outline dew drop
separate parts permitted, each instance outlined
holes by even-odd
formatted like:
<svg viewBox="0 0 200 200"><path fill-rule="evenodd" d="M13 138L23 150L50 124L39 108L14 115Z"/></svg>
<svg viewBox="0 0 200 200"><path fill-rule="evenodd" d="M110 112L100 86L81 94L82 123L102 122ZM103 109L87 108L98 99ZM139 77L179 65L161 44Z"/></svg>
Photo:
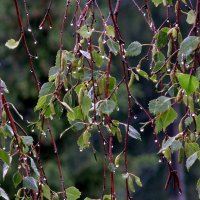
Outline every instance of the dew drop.
<svg viewBox="0 0 200 200"><path fill-rule="evenodd" d="M146 13L143 13L144 18L146 15Z"/></svg>
<svg viewBox="0 0 200 200"><path fill-rule="evenodd" d="M170 72L172 70L168 69L167 72Z"/></svg>
<svg viewBox="0 0 200 200"><path fill-rule="evenodd" d="M162 162L160 158L158 162L161 163Z"/></svg>
<svg viewBox="0 0 200 200"><path fill-rule="evenodd" d="M119 107L118 106L116 110L119 111Z"/></svg>
<svg viewBox="0 0 200 200"><path fill-rule="evenodd" d="M140 107L141 110L144 108Z"/></svg>
<svg viewBox="0 0 200 200"><path fill-rule="evenodd" d="M28 32L32 32L31 28L28 28Z"/></svg>
<svg viewBox="0 0 200 200"><path fill-rule="evenodd" d="M7 148L3 147L3 151L4 150Z"/></svg>
<svg viewBox="0 0 200 200"><path fill-rule="evenodd" d="M73 23L71 23L70 26L73 26Z"/></svg>
<svg viewBox="0 0 200 200"><path fill-rule="evenodd" d="M112 147L113 149L113 144Z"/></svg>
<svg viewBox="0 0 200 200"><path fill-rule="evenodd" d="M144 132L144 128L140 128L140 132Z"/></svg>
<svg viewBox="0 0 200 200"><path fill-rule="evenodd" d="M38 59L40 57L36 56L35 55L35 59Z"/></svg>
<svg viewBox="0 0 200 200"><path fill-rule="evenodd" d="M34 41L35 46L37 43L37 41Z"/></svg>
<svg viewBox="0 0 200 200"><path fill-rule="evenodd" d="M137 119L137 117L138 116L134 115L134 119Z"/></svg>
<svg viewBox="0 0 200 200"><path fill-rule="evenodd" d="M106 144L105 140L103 144L106 145Z"/></svg>
<svg viewBox="0 0 200 200"><path fill-rule="evenodd" d="M116 168L120 167L118 166L120 165L116 165Z"/></svg>
<svg viewBox="0 0 200 200"><path fill-rule="evenodd" d="M156 143L159 141L156 139L155 142Z"/></svg>
<svg viewBox="0 0 200 200"><path fill-rule="evenodd" d="M169 20L167 20L167 23L169 23Z"/></svg>
<svg viewBox="0 0 200 200"><path fill-rule="evenodd" d="M34 129L32 129L31 132L34 132Z"/></svg>
<svg viewBox="0 0 200 200"><path fill-rule="evenodd" d="M80 149L80 152L84 151L82 150L84 149Z"/></svg>
<svg viewBox="0 0 200 200"><path fill-rule="evenodd" d="M52 26L49 26L50 29L52 29Z"/></svg>
<svg viewBox="0 0 200 200"><path fill-rule="evenodd" d="M40 25L39 30L42 30L44 28L41 26Z"/></svg>

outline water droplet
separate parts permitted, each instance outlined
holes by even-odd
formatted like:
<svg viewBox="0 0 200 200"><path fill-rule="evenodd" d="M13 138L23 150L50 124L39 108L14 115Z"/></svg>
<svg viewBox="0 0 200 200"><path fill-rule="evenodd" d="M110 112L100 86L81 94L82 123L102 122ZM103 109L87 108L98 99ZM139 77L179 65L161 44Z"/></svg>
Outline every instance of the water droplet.
<svg viewBox="0 0 200 200"><path fill-rule="evenodd" d="M52 26L49 26L50 29L52 29Z"/></svg>
<svg viewBox="0 0 200 200"><path fill-rule="evenodd" d="M67 93L68 89L68 88L66 88L65 90Z"/></svg>
<svg viewBox="0 0 200 200"><path fill-rule="evenodd" d="M28 28L28 32L32 32L31 28Z"/></svg>
<svg viewBox="0 0 200 200"><path fill-rule="evenodd" d="M167 20L167 23L169 23L169 20Z"/></svg>
<svg viewBox="0 0 200 200"><path fill-rule="evenodd" d="M27 157L24 157L24 160L27 160Z"/></svg>
<svg viewBox="0 0 200 200"><path fill-rule="evenodd" d="M35 55L35 59L38 59L40 57L36 56Z"/></svg>
<svg viewBox="0 0 200 200"><path fill-rule="evenodd" d="M34 41L35 46L37 43L37 41Z"/></svg>
<svg viewBox="0 0 200 200"><path fill-rule="evenodd" d="M144 108L140 107L141 110Z"/></svg>
<svg viewBox="0 0 200 200"><path fill-rule="evenodd" d="M161 163L162 162L160 158L158 162Z"/></svg>
<svg viewBox="0 0 200 200"><path fill-rule="evenodd" d="M116 165L116 168L120 167L118 166L120 165Z"/></svg>
<svg viewBox="0 0 200 200"><path fill-rule="evenodd" d="M156 143L159 141L156 139L155 142Z"/></svg>
<svg viewBox="0 0 200 200"><path fill-rule="evenodd" d="M106 144L105 140L103 144L106 145Z"/></svg>
<svg viewBox="0 0 200 200"><path fill-rule="evenodd" d="M73 26L73 23L71 23L70 26Z"/></svg>
<svg viewBox="0 0 200 200"><path fill-rule="evenodd" d="M43 181L46 181L46 178L44 176Z"/></svg>
<svg viewBox="0 0 200 200"><path fill-rule="evenodd" d="M31 132L34 132L34 129L32 129Z"/></svg>
<svg viewBox="0 0 200 200"><path fill-rule="evenodd" d="M182 60L181 64L184 65L184 62Z"/></svg>
<svg viewBox="0 0 200 200"><path fill-rule="evenodd" d="M80 149L80 152L84 151L82 150L84 149Z"/></svg>
<svg viewBox="0 0 200 200"><path fill-rule="evenodd" d="M113 144L112 147L113 149Z"/></svg>
<svg viewBox="0 0 200 200"><path fill-rule="evenodd" d="M21 166L19 164L18 169L21 169Z"/></svg>
<svg viewBox="0 0 200 200"><path fill-rule="evenodd" d="M40 146L39 142L37 146L39 147Z"/></svg>
<svg viewBox="0 0 200 200"><path fill-rule="evenodd" d="M171 70L172 69L168 69L167 72L170 72Z"/></svg>
<svg viewBox="0 0 200 200"><path fill-rule="evenodd" d="M116 110L119 111L119 107L118 106Z"/></svg>
<svg viewBox="0 0 200 200"><path fill-rule="evenodd" d="M134 119L137 119L137 117L138 116L134 115Z"/></svg>
<svg viewBox="0 0 200 200"><path fill-rule="evenodd" d="M30 14L26 13L27 16Z"/></svg>
<svg viewBox="0 0 200 200"><path fill-rule="evenodd" d="M146 13L143 13L144 18L146 15Z"/></svg>
<svg viewBox="0 0 200 200"><path fill-rule="evenodd" d="M140 128L140 132L144 132L144 128Z"/></svg>
<svg viewBox="0 0 200 200"><path fill-rule="evenodd" d="M3 147L3 151L4 150L7 148Z"/></svg>
<svg viewBox="0 0 200 200"><path fill-rule="evenodd" d="M39 30L42 30L44 28L41 26L40 25Z"/></svg>

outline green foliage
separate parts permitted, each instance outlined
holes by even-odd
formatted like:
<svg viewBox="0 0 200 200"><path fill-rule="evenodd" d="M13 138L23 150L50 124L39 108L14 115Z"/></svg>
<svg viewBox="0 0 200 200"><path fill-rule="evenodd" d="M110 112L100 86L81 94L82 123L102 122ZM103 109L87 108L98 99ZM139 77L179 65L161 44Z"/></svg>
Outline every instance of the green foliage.
<svg viewBox="0 0 200 200"><path fill-rule="evenodd" d="M136 1L132 1L143 15L148 27L153 34L148 39L149 43L142 44L148 38L140 38L141 43L137 41L130 41L124 38L124 33L128 34L118 18L120 3L111 3L89 1L85 4L77 1L68 1L65 8L65 16L63 17L61 29L54 28L53 32L44 31L46 35L51 34L56 41L56 49L52 49L51 56L45 54L46 49L39 49L39 53L44 61L39 63L40 68L35 68L34 58L39 58L31 54L34 50L29 43L28 32L32 32L32 36L34 41L34 34L29 26L33 19L29 20L29 15L25 4L28 31L23 24L18 24L22 34L19 40L9 39L4 45L10 49L17 48L22 38L24 49L28 56L31 72L38 94L38 98L34 109L35 113L33 122L28 122L32 130L30 135L28 128L24 128L14 119L15 115L23 121L23 116L18 111L13 104L7 101L4 95L8 92L5 82L0 79L1 98L0 127L1 146L0 151L0 158L3 162L2 174L5 181L10 171L13 173L12 180L14 187L18 189L16 193L16 200L25 199L61 199L75 200L81 198L81 192L73 186L65 188L63 181L67 177L69 184L73 183L72 176L76 176L75 184L82 181L81 166L85 169L88 165L95 173L95 177L99 172L100 164L104 159L102 181L105 188L100 198L104 200L114 199L116 194L114 180L118 183L118 175L124 172L122 181L126 182L125 186L126 196L132 199L132 193L147 183L142 183L140 177L128 171L133 168L128 166L131 158L128 154L129 140L128 136L141 142L141 134L137 131L138 124L142 124L140 132L146 131L153 134L155 143L162 160L169 168L169 181L165 182L167 188L172 175L174 180L174 186L180 191L178 178L174 172L173 153L178 152L178 162L184 164L188 171L200 157L199 139L200 127L199 100L199 91L200 69L198 65L200 38L198 33L197 10L192 10L193 6L184 0L175 3L171 0L152 0L140 8ZM56 159L56 166L52 165L53 170L58 167L61 189L55 188L55 193L46 178L53 177L54 172L47 175L41 160L51 156L49 151L47 156L42 152L44 147L49 149L50 139ZM176 16L176 20L169 18L160 25L154 20L154 16L151 12L151 4L155 5L156 12L171 6L170 16ZM47 20L51 26L58 23L52 22L50 6L39 29L45 28ZM147 110L144 101L140 99L149 89L149 85L154 92L150 98ZM85 165L85 161L92 152L97 163ZM73 134L65 135L66 139L61 144L57 141L58 135L62 136L67 131ZM24 21L24 16L17 10L21 8L16 1L17 18ZM80 157L72 147L74 143L78 146L80 151L85 150ZM60 159L58 153L64 145L69 149L68 153L64 152ZM25 89L26 84L20 82L26 77L22 75L18 84L22 84L23 95L27 93ZM0 194L3 199L10 199L5 191L0 187ZM54 64L47 69L51 62L52 52L57 52ZM53 39L46 39L44 43L54 47ZM137 115L148 121L141 123L140 119L135 124L133 119L137 119ZM39 70L43 70L49 77L37 76ZM111 194L106 195L108 179L111 187ZM200 197L200 181L198 180L196 187ZM62 165L67 160L67 170L62 170ZM169 125L173 126L174 132L169 134ZM150 134L144 134L142 137L144 142ZM180 19L183 13L187 15L185 20ZM22 66L20 56L16 64ZM74 169L73 173L68 175L69 168ZM129 33L133 39L135 31ZM71 19L70 27L67 26L69 19ZM175 123L180 124L176 131ZM68 160L75 157L74 163ZM142 173L143 165L138 167ZM182 23L187 26L183 31ZM26 101L32 105L27 96ZM43 83L40 88L40 77ZM117 200L125 197L117 196ZM93 200L86 196L85 200ZM55 36L60 31L60 37ZM84 184L90 184L87 179ZM61 14L56 11L55 16ZM12 160L19 160L13 164ZM190 8L185 12L185 7ZM62 126L66 126L64 132ZM138 57L133 59L128 57ZM173 22L177 23L174 27ZM141 91L137 88L142 87ZM43 41L40 37L38 40Z"/></svg>

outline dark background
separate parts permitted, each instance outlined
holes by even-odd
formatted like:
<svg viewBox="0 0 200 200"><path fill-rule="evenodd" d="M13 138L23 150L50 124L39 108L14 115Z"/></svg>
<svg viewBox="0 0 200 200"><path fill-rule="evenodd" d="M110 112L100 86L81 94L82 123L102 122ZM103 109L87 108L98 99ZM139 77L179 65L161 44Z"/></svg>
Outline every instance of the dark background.
<svg viewBox="0 0 200 200"><path fill-rule="evenodd" d="M24 117L23 121L18 120L34 138L37 138L37 130L33 134L28 126L27 120L32 121L37 120L37 113L33 113L33 108L36 104L37 100L37 94L31 74L28 65L28 59L21 44L16 50L11 51L4 46L5 42L10 38L19 39L20 33L15 12L14 1L0 0L0 76L6 83L9 90L7 97L9 101L13 103ZM170 187L168 191L164 191L164 187L167 176L167 170L166 165L158 163L159 159L152 135L152 131L148 126L142 134L142 143L131 138L130 137L128 146L129 166L129 171L141 177L143 184L143 188L137 188L133 199L142 200L193 200L197 199L197 193L195 189L195 182L200 174L196 164L191 170L189 175L184 166L177 166L182 177L181 184L185 189L182 196L179 195ZM71 131L68 132L59 140L59 133L68 126L66 117L62 116L61 119L56 119L52 120L53 128L53 132L56 139L66 185L69 186L73 185L80 189L82 193L82 199L87 196L91 198L99 198L102 190L103 172L103 158L102 149L98 134L93 134L92 139L92 143L97 151L97 162L95 161L92 150L86 150L80 153L76 142L79 134ZM48 71L50 67L54 66L56 53L59 48L59 36L61 24L65 6L65 1L58 0L53 2L51 13L53 21L53 29L48 29L48 23L44 26L43 30L39 30L38 27L45 13L49 1L40 0L28 1L27 2L32 30L38 42L36 47L30 33L27 31L27 40L33 55L38 55L39 59L34 61L35 69L39 77L41 84L47 81ZM126 43L126 45L133 41L138 41L142 43L151 43L152 34L143 17L134 6L131 0L124 0L121 6L119 16L119 26ZM47 138L43 138L41 148L43 165L50 185L53 190L59 191L59 177L52 145L50 138L47 135ZM133 94L146 109L150 99L156 98L154 88L151 82L141 78L141 82L134 83L133 90ZM120 121L126 122L127 114L127 104L125 88L122 87L119 92L119 112L115 112L113 116ZM74 9L72 5L69 10L69 16L65 30L64 37L64 49L72 49L74 40L73 36L73 28L69 28ZM122 178L123 167L116 170L115 180L117 195L117 199L121 200L125 199L125 184ZM166 9L160 5L156 10L152 3L151 7L156 26L158 28L166 17ZM11 181L14 170L10 169L4 183L1 181L3 186L10 197L14 198L14 188ZM136 120L132 120L131 125L138 129L142 126L138 123L147 121L146 117L138 107L134 107L134 113L138 116ZM121 71L121 67L120 62L116 60L112 67L112 75L117 76L120 81ZM114 154L120 153L124 146L115 141ZM107 1L101 1L100 5L106 16L108 13ZM140 56L130 60L131 66L135 67L140 58ZM184 25L186 15L182 15L182 27L185 34L187 33L187 29ZM25 24L25 14L22 0L19 4ZM148 62L141 68L148 72L149 66ZM176 134L175 127L171 127L170 132L171 135ZM143 53L147 53L148 48L144 48ZM173 15L171 15L172 22L174 22Z"/></svg>

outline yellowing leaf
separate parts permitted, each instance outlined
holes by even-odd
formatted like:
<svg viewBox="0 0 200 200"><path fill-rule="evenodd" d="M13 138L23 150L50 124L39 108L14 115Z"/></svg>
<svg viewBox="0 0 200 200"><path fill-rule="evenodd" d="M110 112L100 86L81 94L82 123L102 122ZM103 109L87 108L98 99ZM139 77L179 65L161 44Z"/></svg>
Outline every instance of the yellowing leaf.
<svg viewBox="0 0 200 200"><path fill-rule="evenodd" d="M20 41L21 40L17 41L13 39L8 40L5 44L5 46L9 48L10 49L14 49L18 47Z"/></svg>

